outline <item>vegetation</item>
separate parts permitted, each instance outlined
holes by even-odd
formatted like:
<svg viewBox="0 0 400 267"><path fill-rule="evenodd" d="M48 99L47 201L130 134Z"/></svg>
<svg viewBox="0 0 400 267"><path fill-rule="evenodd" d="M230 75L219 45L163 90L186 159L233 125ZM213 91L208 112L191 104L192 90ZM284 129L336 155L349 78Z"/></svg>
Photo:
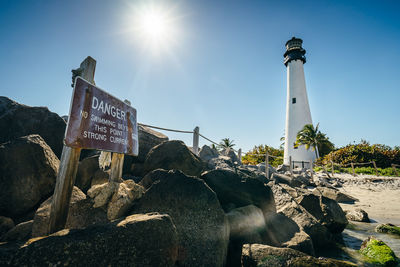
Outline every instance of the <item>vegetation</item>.
<svg viewBox="0 0 400 267"><path fill-rule="evenodd" d="M381 224L377 226L375 230L380 233L387 233L395 235L400 236L400 227L398 227L392 224Z"/></svg>
<svg viewBox="0 0 400 267"><path fill-rule="evenodd" d="M368 162L375 161L377 167L383 168L387 168L391 167L391 164L400 164L400 147L396 147L392 148L388 146L379 144L375 144L371 145L366 140L361 140L360 144L350 144L346 146L331 152L318 160L318 163L323 164L328 164L332 161L339 164L345 165L351 163L364 163Z"/></svg>
<svg viewBox="0 0 400 267"><path fill-rule="evenodd" d="M218 147L220 149L233 148L234 145L235 147L234 140L231 140L228 138L223 138L219 144Z"/></svg>
<svg viewBox="0 0 400 267"><path fill-rule="evenodd" d="M371 238L364 246L364 243L359 251L361 254L367 257L369 262L376 264L380 264L386 266L395 266L398 262L396 257L394 253L390 247L386 245L383 241L375 239L376 238Z"/></svg>
<svg viewBox="0 0 400 267"><path fill-rule="evenodd" d="M375 169L376 168L370 167L355 167L354 169L356 174L367 174L374 175L376 174ZM379 176L397 176L393 169L394 168L377 168ZM346 173L353 174L352 169L351 167L346 168L342 167L334 166L334 173ZM318 166L314 168L314 171L322 171L324 167ZM331 170L331 166L329 163L326 167L326 169L330 174ZM398 173L400 173L400 169L397 169Z"/></svg>
<svg viewBox="0 0 400 267"><path fill-rule="evenodd" d="M267 150L269 155L274 156L269 158L269 164L272 166L276 167L279 165L283 164L283 149L276 149L272 147L270 147L266 145L258 145L260 146L255 146L252 150L246 153L247 154L242 157L242 162L243 164L254 165L265 162L265 155Z"/></svg>
<svg viewBox="0 0 400 267"><path fill-rule="evenodd" d="M311 148L315 151L316 157L318 159L320 155L323 156L327 154L334 149L334 145L330 142L328 137L326 137L326 134L321 133L318 128L319 124L315 127L311 124L308 124L303 127L303 129L298 132L296 139L295 146L304 145L307 150Z"/></svg>

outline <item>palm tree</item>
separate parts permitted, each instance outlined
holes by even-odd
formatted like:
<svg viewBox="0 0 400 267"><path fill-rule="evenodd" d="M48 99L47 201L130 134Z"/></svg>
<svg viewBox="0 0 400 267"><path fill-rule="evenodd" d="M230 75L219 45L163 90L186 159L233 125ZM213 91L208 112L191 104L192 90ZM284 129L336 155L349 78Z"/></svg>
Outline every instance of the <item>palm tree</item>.
<svg viewBox="0 0 400 267"><path fill-rule="evenodd" d="M308 124L303 127L303 129L298 132L295 144L296 148L297 147L301 145L304 145L307 150L311 147L315 152L317 158L319 158L318 148L322 146L322 145L326 145L333 146L333 145L326 136L326 134L321 133L318 128L319 127L319 123L318 123L315 128L312 124Z"/></svg>
<svg viewBox="0 0 400 267"><path fill-rule="evenodd" d="M234 140L230 140L229 138L223 138L219 144L218 147L222 149L229 148L234 148L232 147L236 145L232 143L235 141Z"/></svg>

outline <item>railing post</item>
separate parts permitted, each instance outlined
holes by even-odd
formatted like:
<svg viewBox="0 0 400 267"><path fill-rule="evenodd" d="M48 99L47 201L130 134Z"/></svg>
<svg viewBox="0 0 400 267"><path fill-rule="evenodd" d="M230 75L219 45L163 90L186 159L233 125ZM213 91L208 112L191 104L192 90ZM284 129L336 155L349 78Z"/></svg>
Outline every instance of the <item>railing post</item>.
<svg viewBox="0 0 400 267"><path fill-rule="evenodd" d="M290 168L289 167L291 177L293 177L293 168L292 163L293 165L292 160L292 156L289 156L289 160Z"/></svg>
<svg viewBox="0 0 400 267"><path fill-rule="evenodd" d="M314 161L310 160L310 170L311 180L313 180L313 162Z"/></svg>
<svg viewBox="0 0 400 267"><path fill-rule="evenodd" d="M48 229L48 235L64 228L67 219L70 200L76 176L81 150L80 148L72 148L64 145L63 148L53 196L50 209L50 215ZM82 78L94 84L94 77L96 62L93 58L87 57L80 65L79 71Z"/></svg>
<svg viewBox="0 0 400 267"><path fill-rule="evenodd" d="M269 179L269 160L268 151L266 151L265 160L265 174L267 179Z"/></svg>
<svg viewBox="0 0 400 267"><path fill-rule="evenodd" d="M242 150L241 147L238 151L238 155L239 163L240 165L242 162Z"/></svg>
<svg viewBox="0 0 400 267"><path fill-rule="evenodd" d="M397 171L396 166L397 165L393 164L391 165L394 172L396 176L398 176L398 172Z"/></svg>
<svg viewBox="0 0 400 267"><path fill-rule="evenodd" d="M354 165L353 163L350 163L352 168L353 176L356 176L355 172Z"/></svg>
<svg viewBox="0 0 400 267"><path fill-rule="evenodd" d="M331 161L331 167L332 179L334 176L334 163L335 162Z"/></svg>
<svg viewBox="0 0 400 267"><path fill-rule="evenodd" d="M372 161L373 164L375 169L376 175L377 176L379 176L377 168L375 161Z"/></svg>
<svg viewBox="0 0 400 267"><path fill-rule="evenodd" d="M193 152L195 155L199 155L199 150L198 152L199 146L199 127L195 127L193 134Z"/></svg>

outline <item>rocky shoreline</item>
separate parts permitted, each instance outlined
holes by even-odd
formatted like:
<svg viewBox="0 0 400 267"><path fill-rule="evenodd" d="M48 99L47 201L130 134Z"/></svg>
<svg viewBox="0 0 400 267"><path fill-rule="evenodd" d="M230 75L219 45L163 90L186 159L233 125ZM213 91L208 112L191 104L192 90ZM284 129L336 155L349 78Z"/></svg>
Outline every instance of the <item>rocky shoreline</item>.
<svg viewBox="0 0 400 267"><path fill-rule="evenodd" d="M197 157L182 141L168 140L167 136L145 127L139 127L139 157L125 156L122 178L117 182L108 182L109 170L99 168L99 153L95 151L83 151L71 200L65 229L47 236L51 200L59 164L59 154L65 128L65 120L44 108L28 107L17 103L5 97L0 97L0 127L7 130L0 134L0 232L0 265L11 266L71 265L130 266L355 266L353 262L321 257L325 252L340 246L341 234L350 221L340 205L358 202L357 197L343 190L351 185L359 186L359 180L343 179L329 179L324 173L311 174L307 169L294 170L294 175L290 176L285 166L276 169L268 165L269 177L265 177L265 165L251 166L241 165L235 153L229 149L219 152L204 145ZM384 183L396 189L400 183L396 179L384 179ZM50 137L43 133L43 128L52 133Z"/></svg>

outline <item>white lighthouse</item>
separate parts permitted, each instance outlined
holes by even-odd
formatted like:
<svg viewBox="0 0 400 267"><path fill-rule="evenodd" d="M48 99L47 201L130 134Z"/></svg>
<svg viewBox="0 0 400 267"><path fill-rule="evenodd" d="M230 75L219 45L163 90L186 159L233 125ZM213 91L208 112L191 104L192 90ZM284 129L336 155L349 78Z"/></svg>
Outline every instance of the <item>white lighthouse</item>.
<svg viewBox="0 0 400 267"><path fill-rule="evenodd" d="M306 51L302 48L302 40L294 37L286 42L286 51L284 54L284 63L287 68L287 98L286 115L285 136L284 159L284 164L289 166L289 158L291 157L294 166L304 167L306 163L308 167L308 162L315 159L315 153L311 148L308 150L303 146L296 147L294 146L297 134L306 124L312 124L311 114L307 95L303 65L306 61L305 54Z"/></svg>

